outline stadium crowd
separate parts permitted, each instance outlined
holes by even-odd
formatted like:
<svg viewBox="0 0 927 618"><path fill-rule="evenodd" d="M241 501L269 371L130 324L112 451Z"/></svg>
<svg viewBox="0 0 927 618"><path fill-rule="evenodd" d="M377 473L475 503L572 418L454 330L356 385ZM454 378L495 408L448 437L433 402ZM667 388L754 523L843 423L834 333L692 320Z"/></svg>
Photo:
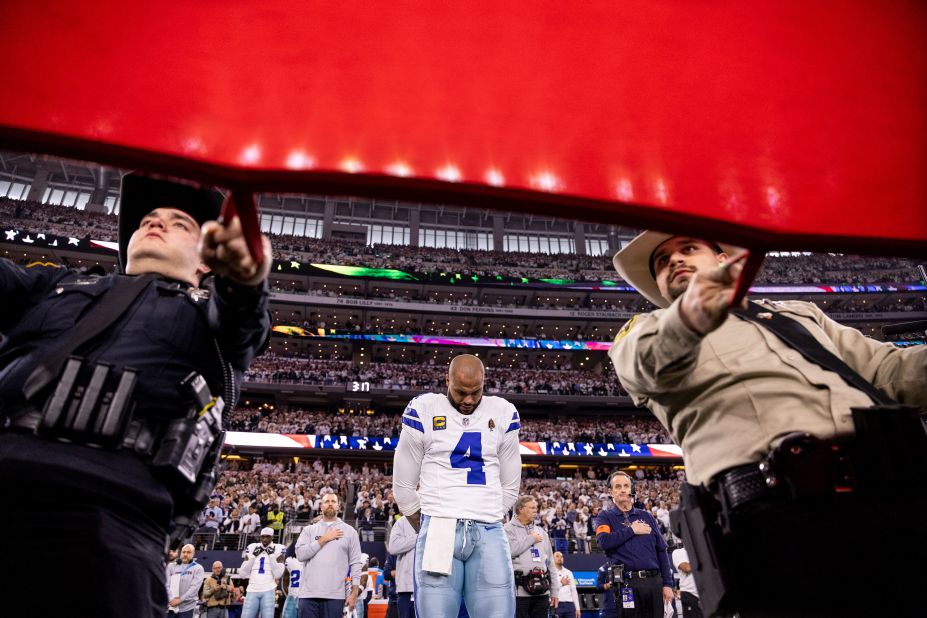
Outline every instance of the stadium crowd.
<svg viewBox="0 0 927 618"><path fill-rule="evenodd" d="M299 357L283 356L268 352L254 360L245 375L245 380L254 382L287 383L322 385L342 385L352 381L369 382L372 389L420 391L443 391L446 387L446 366L409 363L371 363L356 367L351 361L333 360L315 360ZM625 395L613 371L599 372L566 368L560 370L490 367L486 368L485 391L489 394L531 393L536 394L588 396L616 396Z"/></svg>
<svg viewBox="0 0 927 618"><path fill-rule="evenodd" d="M318 516L321 494L332 491L339 495L343 511L340 516L358 528L365 540L373 540L374 529L391 524L399 514L391 489L390 464L333 462L317 459L311 462L288 460L284 461L259 461L250 466L234 460L222 474L209 503L200 516L199 542L203 543L220 534L252 536L265 525L281 532L292 521L305 523ZM604 464L570 470L547 464L525 466L520 492L535 495L539 506L536 523L547 530L558 549L588 553L594 544L593 520L600 511L612 506L605 480L613 468ZM680 486L685 478L683 471L664 466L628 470L634 477L637 505L652 511L664 532L668 529L668 512L678 504Z"/></svg>
<svg viewBox="0 0 927 618"><path fill-rule="evenodd" d="M375 244L370 246L341 240L323 240L314 238L271 234L275 259L405 270L428 273L452 270L483 277L510 276L598 281L603 279L618 280L608 256L589 256L508 251L485 251ZM914 261L902 258L875 258L844 255L815 254L811 255L768 257L756 283L779 284L822 283L854 284L915 282L918 278ZM81 238L90 237L99 240L115 241L117 234L116 215L90 212L66 206L57 206L24 200L0 198L0 214L7 226L39 233Z"/></svg>
<svg viewBox="0 0 927 618"><path fill-rule="evenodd" d="M341 435L357 437L398 437L401 427L399 414L377 413L372 415L350 414L333 414L329 412L266 407L250 408L236 408L226 420L226 428L233 431L326 435ZM522 441L543 442L580 442L636 444L671 444L671 438L655 419L639 417L580 418L572 416L565 420L534 419L523 415L521 420L520 437Z"/></svg>

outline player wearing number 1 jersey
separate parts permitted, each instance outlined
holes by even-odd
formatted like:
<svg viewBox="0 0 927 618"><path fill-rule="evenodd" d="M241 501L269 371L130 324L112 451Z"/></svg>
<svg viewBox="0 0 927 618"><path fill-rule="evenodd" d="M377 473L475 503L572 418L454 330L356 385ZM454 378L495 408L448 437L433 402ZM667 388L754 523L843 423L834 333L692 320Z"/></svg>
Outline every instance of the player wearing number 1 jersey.
<svg viewBox="0 0 927 618"><path fill-rule="evenodd" d="M414 594L417 614L431 618L457 618L462 597L470 614L482 618L511 618L515 612L514 585L507 539L500 522L517 498L520 484L521 464L518 435L520 420L514 405L499 397L483 396L483 364L473 355L461 355L454 358L449 367L447 395L427 394L416 397L408 405L402 417L402 429L394 460L393 492L399 507L419 534L415 549Z"/></svg>
<svg viewBox="0 0 927 618"><path fill-rule="evenodd" d="M278 558L284 550L284 546L272 542L273 538L273 530L269 528L263 528L260 534L260 543L250 543L243 554L244 561L239 568L240 575L249 580L245 597L245 603L242 610L242 618L273 618L275 601L275 591L277 584L283 573L284 565L278 562Z"/></svg>

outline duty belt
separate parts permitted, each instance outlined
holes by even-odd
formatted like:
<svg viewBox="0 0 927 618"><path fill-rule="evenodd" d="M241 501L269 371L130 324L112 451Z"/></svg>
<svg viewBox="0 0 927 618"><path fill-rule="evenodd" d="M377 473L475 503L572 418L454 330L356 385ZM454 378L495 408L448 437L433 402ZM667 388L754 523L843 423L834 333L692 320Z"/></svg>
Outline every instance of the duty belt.
<svg viewBox="0 0 927 618"><path fill-rule="evenodd" d="M146 458L151 457L160 438L164 431L162 423L149 420L132 419L127 426L125 436L120 444L115 445L115 447L134 451ZM3 419L2 428L9 430L23 430L38 434L42 425L43 411L29 407L26 412L20 412L12 417L8 416ZM93 446L102 446L89 442L87 444Z"/></svg>
<svg viewBox="0 0 927 618"><path fill-rule="evenodd" d="M627 579L632 579L637 578L641 579L645 578L654 577L660 575L660 570L638 570L636 571L625 571L623 576Z"/></svg>
<svg viewBox="0 0 927 618"><path fill-rule="evenodd" d="M748 504L759 500L782 499L824 498L842 494L853 494L857 489L857 483L854 473L854 457L847 444L829 440L820 440L807 433L793 432L779 437L774 441L772 450L762 461L732 468L717 475L713 483L714 493L725 512L729 514Z"/></svg>
<svg viewBox="0 0 927 618"><path fill-rule="evenodd" d="M758 462L729 469L717 476L718 491L723 493L723 497L719 496L721 502L727 505L732 510L759 499L773 497L773 492L767 483L767 478L760 470Z"/></svg>

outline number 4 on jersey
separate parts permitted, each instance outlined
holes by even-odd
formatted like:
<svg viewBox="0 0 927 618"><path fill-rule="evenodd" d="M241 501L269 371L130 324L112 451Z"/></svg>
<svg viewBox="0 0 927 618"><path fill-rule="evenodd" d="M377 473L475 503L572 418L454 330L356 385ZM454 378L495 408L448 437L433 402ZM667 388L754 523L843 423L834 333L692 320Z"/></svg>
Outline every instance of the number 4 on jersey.
<svg viewBox="0 0 927 618"><path fill-rule="evenodd" d="M484 464L482 457L481 432L462 432L461 437L450 456L451 468L468 469L467 478L467 484L486 485L486 477L483 470Z"/></svg>

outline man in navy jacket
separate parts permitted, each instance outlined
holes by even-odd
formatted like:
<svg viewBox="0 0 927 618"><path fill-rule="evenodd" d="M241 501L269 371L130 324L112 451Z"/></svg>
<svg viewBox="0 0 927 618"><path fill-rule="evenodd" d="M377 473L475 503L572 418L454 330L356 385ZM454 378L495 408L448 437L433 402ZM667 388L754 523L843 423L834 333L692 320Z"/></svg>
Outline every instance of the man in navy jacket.
<svg viewBox="0 0 927 618"><path fill-rule="evenodd" d="M674 583L666 543L655 520L648 511L633 507L632 478L624 472L616 471L609 476L608 483L615 506L600 513L595 523L596 540L612 562L624 565L624 585L617 595L623 607L620 615L644 618L662 618L664 604L672 601Z"/></svg>

